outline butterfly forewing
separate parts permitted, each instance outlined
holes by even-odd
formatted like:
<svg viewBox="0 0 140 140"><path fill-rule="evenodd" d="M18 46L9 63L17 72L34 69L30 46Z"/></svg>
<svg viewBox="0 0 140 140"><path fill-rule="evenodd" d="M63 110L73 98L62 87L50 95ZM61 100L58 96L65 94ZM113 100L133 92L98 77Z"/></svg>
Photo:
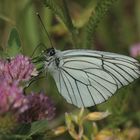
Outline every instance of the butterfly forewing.
<svg viewBox="0 0 140 140"><path fill-rule="evenodd" d="M68 51L59 52L58 57L62 56L59 60L60 62L56 70L56 65L55 67L55 71L51 72L54 78L60 93L67 101L68 102L75 105L79 107L87 107L95 105L103 102L106 100L115 93L117 89L130 83L135 79L137 79L140 75L140 65L138 61L133 58L126 56L118 54L113 53L96 51L86 50L66 50Z"/></svg>

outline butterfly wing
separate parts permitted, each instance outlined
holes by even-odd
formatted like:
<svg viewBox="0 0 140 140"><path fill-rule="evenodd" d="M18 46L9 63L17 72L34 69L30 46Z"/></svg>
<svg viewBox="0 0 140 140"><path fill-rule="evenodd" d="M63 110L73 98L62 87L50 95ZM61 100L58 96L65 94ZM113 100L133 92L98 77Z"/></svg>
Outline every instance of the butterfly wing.
<svg viewBox="0 0 140 140"><path fill-rule="evenodd" d="M104 52L87 50L70 50L66 51L63 51L62 54L63 56L61 60L60 58L60 64L61 64L56 71L52 74L54 78L60 93L67 101L68 102L75 105L79 107L87 107L95 105L103 102L113 95L116 91L118 89L123 86L127 85L140 76L140 65L138 61L133 58L126 56L113 53Z"/></svg>

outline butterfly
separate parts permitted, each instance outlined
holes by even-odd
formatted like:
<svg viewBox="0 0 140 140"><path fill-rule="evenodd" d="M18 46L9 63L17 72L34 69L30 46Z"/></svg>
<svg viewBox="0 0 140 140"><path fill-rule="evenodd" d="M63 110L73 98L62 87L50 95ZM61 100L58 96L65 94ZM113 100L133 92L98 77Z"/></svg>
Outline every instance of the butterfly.
<svg viewBox="0 0 140 140"><path fill-rule="evenodd" d="M140 77L140 63L136 60L133 58L127 56L114 53L98 51L77 49L62 51L56 49L52 47L52 48L47 49L44 53L45 60L44 61L45 68L53 77L56 83L59 93L65 98L67 102L74 105L78 107L88 107L96 105L101 103L105 101L114 94L117 90L123 86L127 85L139 77Z"/></svg>

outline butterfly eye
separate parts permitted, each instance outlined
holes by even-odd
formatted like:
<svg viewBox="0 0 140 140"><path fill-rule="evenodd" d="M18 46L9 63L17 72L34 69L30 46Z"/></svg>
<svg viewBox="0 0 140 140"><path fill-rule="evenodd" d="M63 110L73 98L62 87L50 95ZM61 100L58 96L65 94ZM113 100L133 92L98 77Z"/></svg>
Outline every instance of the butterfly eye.
<svg viewBox="0 0 140 140"><path fill-rule="evenodd" d="M50 55L51 56L55 55L55 50L53 48L52 51L51 49L49 53Z"/></svg>
<svg viewBox="0 0 140 140"><path fill-rule="evenodd" d="M50 57L51 56L55 55L55 51L54 48L51 48L47 49L47 53Z"/></svg>

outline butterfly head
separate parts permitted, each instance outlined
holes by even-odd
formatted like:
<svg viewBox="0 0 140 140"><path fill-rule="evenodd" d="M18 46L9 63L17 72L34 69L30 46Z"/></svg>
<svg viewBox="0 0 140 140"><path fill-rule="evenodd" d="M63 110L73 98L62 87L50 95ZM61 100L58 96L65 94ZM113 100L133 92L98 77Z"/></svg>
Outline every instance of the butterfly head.
<svg viewBox="0 0 140 140"><path fill-rule="evenodd" d="M56 51L53 47L51 48L49 48L44 51L45 63L45 64L47 68L49 64L50 66L51 62L53 62L54 58L55 60Z"/></svg>
<svg viewBox="0 0 140 140"><path fill-rule="evenodd" d="M51 68L53 69L58 67L60 63L60 58L62 58L62 56L61 51L57 50L56 49L52 47L53 48L49 48L44 51L45 63L46 68L52 69ZM62 64L62 61L61 62Z"/></svg>

